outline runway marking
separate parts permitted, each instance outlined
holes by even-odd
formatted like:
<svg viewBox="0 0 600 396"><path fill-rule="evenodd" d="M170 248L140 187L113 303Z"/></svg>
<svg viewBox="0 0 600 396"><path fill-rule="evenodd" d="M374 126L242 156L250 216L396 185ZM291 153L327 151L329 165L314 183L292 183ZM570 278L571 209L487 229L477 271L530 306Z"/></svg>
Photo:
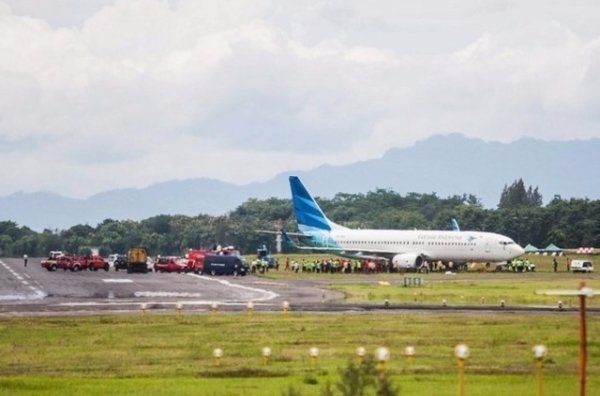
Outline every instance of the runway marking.
<svg viewBox="0 0 600 396"><path fill-rule="evenodd" d="M246 306L247 302L240 301L232 302L202 300L190 301L151 301L145 301L143 302L149 305L172 305L181 304L190 306L195 305L195 306L202 305L210 306L215 302L223 306ZM139 305L141 301L129 301L116 301L78 302L67 302L55 304L53 306L66 307L85 307L108 306L124 306ZM277 304L269 303L259 303L255 306L277 306Z"/></svg>
<svg viewBox="0 0 600 396"><path fill-rule="evenodd" d="M202 297L202 293L179 292L173 292L159 291L155 292L151 291L139 291L134 293L134 297L170 297L193 298L198 298Z"/></svg>
<svg viewBox="0 0 600 396"><path fill-rule="evenodd" d="M264 296L257 298L251 298L246 300L257 301L262 301L271 300L279 296L278 294L271 291L266 290L237 284L224 280L218 279L212 277L188 273L187 275L210 281L221 283L222 285L233 288L237 288L258 293Z"/></svg>
<svg viewBox="0 0 600 396"><path fill-rule="evenodd" d="M258 285L263 285L278 286L281 284L276 282L260 281L256 281L251 284Z"/></svg>
<svg viewBox="0 0 600 396"><path fill-rule="evenodd" d="M47 296L44 292L37 288L33 286L10 267L2 261L0 261L0 264L25 286L30 289L34 293L30 294L19 293L13 294L0 295L0 301L19 300L30 300L41 299ZM30 277L26 273L25 276Z"/></svg>
<svg viewBox="0 0 600 396"><path fill-rule="evenodd" d="M103 282L108 283L133 283L133 280L129 279L102 279Z"/></svg>

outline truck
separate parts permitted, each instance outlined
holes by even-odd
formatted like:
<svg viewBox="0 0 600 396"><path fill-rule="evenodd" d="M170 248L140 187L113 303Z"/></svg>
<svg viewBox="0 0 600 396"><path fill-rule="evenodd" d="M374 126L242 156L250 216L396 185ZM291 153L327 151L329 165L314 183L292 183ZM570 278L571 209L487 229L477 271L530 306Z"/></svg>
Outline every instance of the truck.
<svg viewBox="0 0 600 396"><path fill-rule="evenodd" d="M87 269L91 271L96 271L102 269L105 271L109 271L109 263L105 259L100 256L87 256L81 258L82 267Z"/></svg>
<svg viewBox="0 0 600 396"><path fill-rule="evenodd" d="M54 271L58 268L57 259L65 254L61 251L50 251L47 259L41 260L41 267L46 269L49 271Z"/></svg>
<svg viewBox="0 0 600 396"><path fill-rule="evenodd" d="M573 260L570 266L570 271L576 273L574 272L579 272L590 273L594 271L593 262L590 260Z"/></svg>
<svg viewBox="0 0 600 396"><path fill-rule="evenodd" d="M188 271L193 272L197 274L202 273L204 268L204 256L214 253L209 250L203 249L189 249L185 256L188 262Z"/></svg>
<svg viewBox="0 0 600 396"><path fill-rule="evenodd" d="M188 271L189 260L180 258L175 256L168 256L166 257L158 257L154 263L154 271L158 273L159 272L165 272L169 273L173 272L180 273L187 273Z"/></svg>
<svg viewBox="0 0 600 396"><path fill-rule="evenodd" d="M133 247L128 250L127 257L127 273L139 272L144 273L148 273L148 264L147 266L148 254L146 247Z"/></svg>
<svg viewBox="0 0 600 396"><path fill-rule="evenodd" d="M235 255L211 254L204 257L203 269L202 272L213 276L218 275L231 275L235 276L242 275L242 276L246 275L249 269L242 256Z"/></svg>
<svg viewBox="0 0 600 396"><path fill-rule="evenodd" d="M257 249L257 259L266 265L261 265L262 268L266 267L266 269L274 269L279 270L279 265L277 261L277 258L272 255L269 250L265 243Z"/></svg>
<svg viewBox="0 0 600 396"><path fill-rule="evenodd" d="M87 268L79 257L66 255L60 256L56 259L57 268L61 268L65 271L68 270L76 272Z"/></svg>

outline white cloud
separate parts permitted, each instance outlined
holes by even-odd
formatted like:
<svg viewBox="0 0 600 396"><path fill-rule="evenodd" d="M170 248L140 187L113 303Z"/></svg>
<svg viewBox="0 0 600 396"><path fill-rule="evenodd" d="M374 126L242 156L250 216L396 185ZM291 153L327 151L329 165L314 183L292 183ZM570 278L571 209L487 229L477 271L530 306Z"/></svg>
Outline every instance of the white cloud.
<svg viewBox="0 0 600 396"><path fill-rule="evenodd" d="M0 168L10 170L3 178L0 194L47 189L81 197L109 188L145 185L168 179L207 176L240 183L263 180L285 170L305 169L325 163L343 163L380 156L392 146L405 146L430 135L455 131L489 140L509 141L525 136L553 139L600 137L600 29L597 25L600 7L581 0L576 6L538 2L483 1L413 2L382 1L377 8L360 1L328 0L285 3L275 1L115 0L76 1L58 0L53 8L41 0L0 1Z"/></svg>

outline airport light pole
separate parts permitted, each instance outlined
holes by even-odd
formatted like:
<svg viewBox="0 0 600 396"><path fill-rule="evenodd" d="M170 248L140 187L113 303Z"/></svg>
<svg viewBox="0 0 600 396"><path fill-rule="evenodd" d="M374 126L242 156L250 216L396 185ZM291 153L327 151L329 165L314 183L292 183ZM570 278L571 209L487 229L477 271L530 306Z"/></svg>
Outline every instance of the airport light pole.
<svg viewBox="0 0 600 396"><path fill-rule="evenodd" d="M579 290L543 290L536 292L539 294L557 296L578 296L580 301L579 308L579 391L579 396L586 396L586 376L587 354L587 340L586 317L586 298L594 297L596 293L593 289L587 287L584 281L580 281Z"/></svg>
<svg viewBox="0 0 600 396"><path fill-rule="evenodd" d="M267 366L269 363L270 358L272 354L272 351L270 347L263 347L262 350L263 361L263 365Z"/></svg>
<svg viewBox="0 0 600 396"><path fill-rule="evenodd" d="M454 351L457 359L458 373L458 396L464 396L465 392L464 383L464 372L465 362L469 355L469 349L467 345L463 344L457 344Z"/></svg>
<svg viewBox="0 0 600 396"><path fill-rule="evenodd" d="M364 358L366 354L366 350L364 347L360 346L356 348L356 353L359 363L362 364L364 360Z"/></svg>
<svg viewBox="0 0 600 396"><path fill-rule="evenodd" d="M215 366L219 367L221 364L221 359L223 355L223 350L220 348L216 348L213 350L214 364Z"/></svg>
<svg viewBox="0 0 600 396"><path fill-rule="evenodd" d="M384 373L386 368L386 364L390 357L390 352L388 348L386 347L378 347L375 352L375 356L378 363L378 368L380 371L380 376L383 376L383 372Z"/></svg>
<svg viewBox="0 0 600 396"><path fill-rule="evenodd" d="M405 347L405 355L407 364L412 364L413 359L416 353L415 354L415 350L414 346L410 345Z"/></svg>
<svg viewBox="0 0 600 396"><path fill-rule="evenodd" d="M316 347L312 347L310 348L309 349L309 355L311 362L311 364L313 368L316 367L317 361L318 363L319 349Z"/></svg>
<svg viewBox="0 0 600 396"><path fill-rule="evenodd" d="M547 351L546 347L543 345L535 345L532 350L533 350L535 361L536 374L537 390L537 396L543 396L543 361Z"/></svg>

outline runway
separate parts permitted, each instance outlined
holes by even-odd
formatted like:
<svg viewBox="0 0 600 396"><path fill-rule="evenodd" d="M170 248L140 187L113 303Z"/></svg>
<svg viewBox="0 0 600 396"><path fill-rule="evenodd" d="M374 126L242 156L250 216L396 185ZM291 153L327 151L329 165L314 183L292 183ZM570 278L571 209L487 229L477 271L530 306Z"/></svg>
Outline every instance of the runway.
<svg viewBox="0 0 600 396"><path fill-rule="evenodd" d="M254 276L219 276L215 277L192 274L160 273L136 274L128 274L124 271L85 271L75 272L59 270L50 272L40 266L40 259L30 259L26 268L21 259L0 259L0 314L15 314L73 313L139 310L142 302L150 309L161 310L172 310L179 303L189 310L210 310L212 303L218 304L220 310L243 310L251 301L257 309L272 310L280 310L284 301L293 306L331 301L342 297L341 293L322 289L304 282L285 283L270 281Z"/></svg>
<svg viewBox="0 0 600 396"><path fill-rule="evenodd" d="M209 311L215 302L221 311L239 311L245 309L250 301L258 311L280 311L285 300L293 311L328 312L368 312L372 311L389 312L407 311L465 313L504 312L529 312L534 313L553 312L565 314L578 312L576 307L569 308L520 306L516 307L454 305L450 306L415 304L388 304L384 302L364 304L349 304L341 302L344 296L341 292L329 290L317 282L302 280L275 281L251 275L237 277L229 276L214 277L189 274L164 273L128 274L124 271L87 271L75 272L59 270L50 272L40 266L40 259L30 259L26 268L21 259L0 259L0 315L41 315L115 313L139 311L142 304L155 312L172 311L180 303L186 311L198 312ZM588 313L599 314L600 308L588 308Z"/></svg>

